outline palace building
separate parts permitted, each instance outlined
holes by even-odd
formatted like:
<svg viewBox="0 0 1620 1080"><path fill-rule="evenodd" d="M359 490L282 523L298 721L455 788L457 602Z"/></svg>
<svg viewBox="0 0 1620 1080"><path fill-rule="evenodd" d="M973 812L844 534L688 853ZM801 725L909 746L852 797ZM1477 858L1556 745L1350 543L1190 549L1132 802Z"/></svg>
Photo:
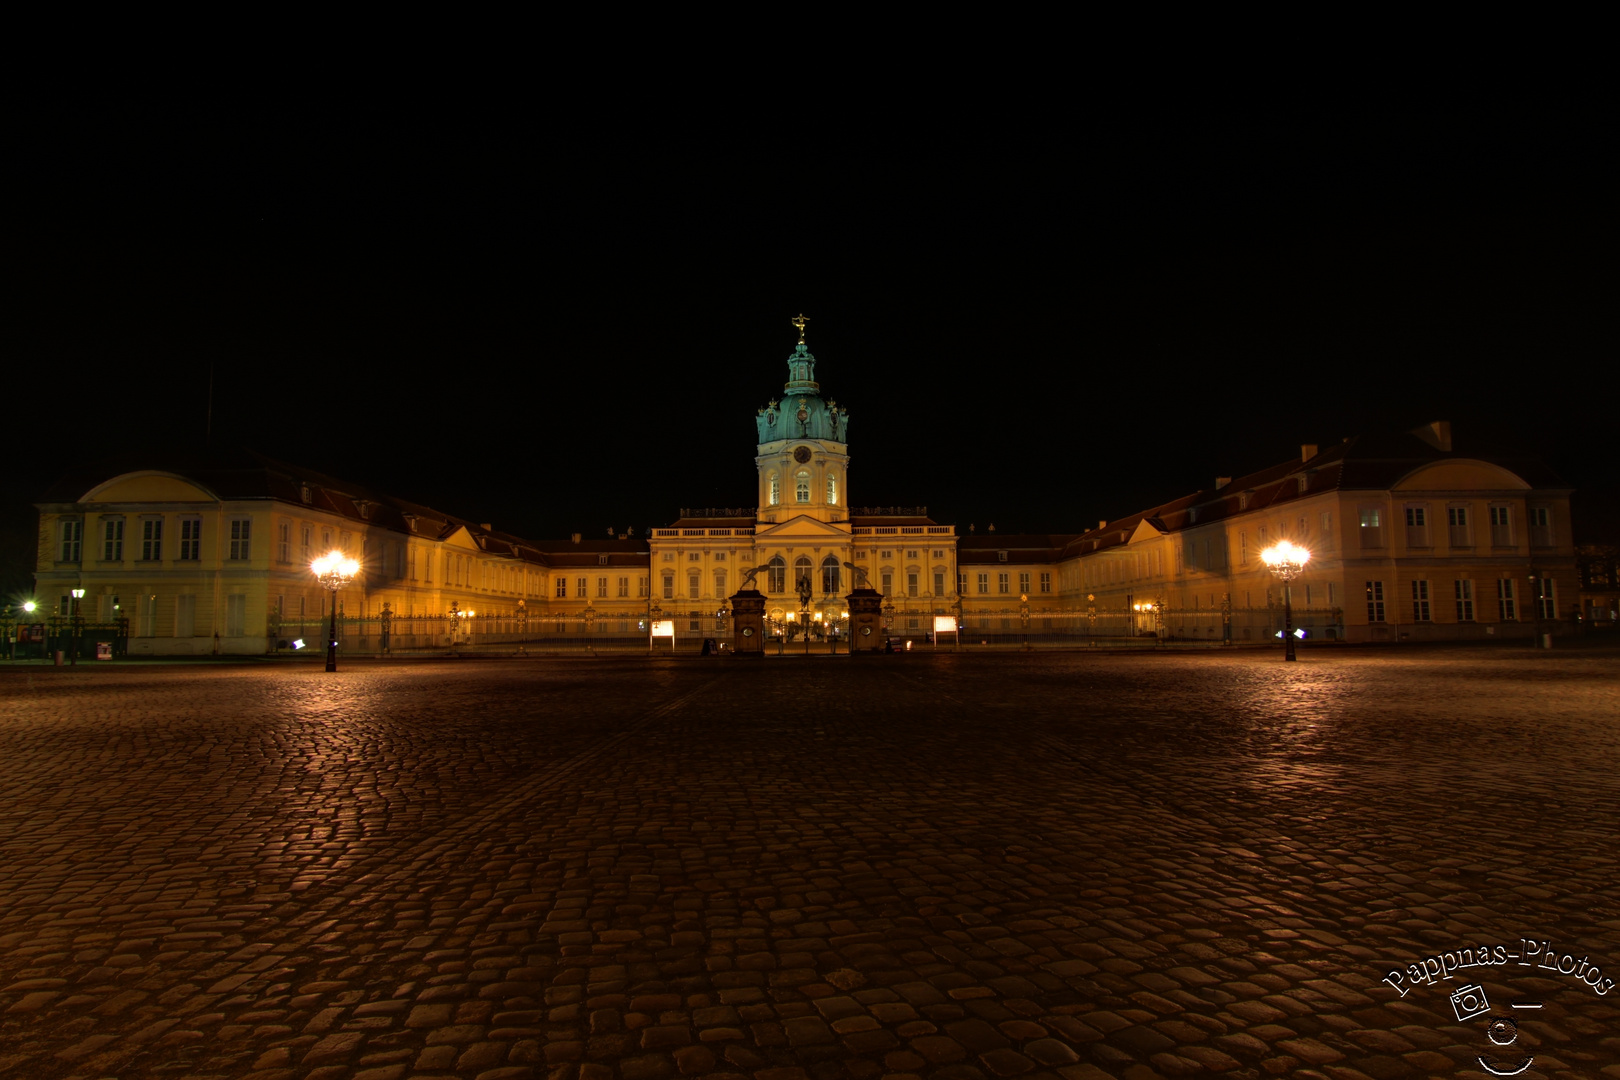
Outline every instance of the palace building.
<svg viewBox="0 0 1620 1080"><path fill-rule="evenodd" d="M821 634L841 622L851 590L868 585L882 595L892 634L920 639L946 617L960 621L965 642L1133 637L1258 643L1280 629L1281 586L1260 561L1265 547L1286 538L1314 553L1290 592L1297 623L1317 639L1386 641L1527 636L1566 621L1579 589L1566 486L1535 462L1494 462L1452 451L1449 424L1437 423L1410 433L1361 435L1327 448L1303 446L1298 457L1077 534L968 534L930 519L924 507L859 507L853 501L848 409L823 396L801 318L783 389L754 416L756 506L689 510L649 535L537 542L244 450L142 464L137 470L62 479L39 502L38 598L58 621L70 615L78 588L83 619L127 626L130 654L263 653L301 636L319 639L333 599L356 649L436 647L471 636L484 642L645 637L651 620L672 620L679 636L725 635L729 597L750 585L766 596L766 620L777 632ZM333 597L308 570L312 558L336 547L361 561L361 575Z"/></svg>

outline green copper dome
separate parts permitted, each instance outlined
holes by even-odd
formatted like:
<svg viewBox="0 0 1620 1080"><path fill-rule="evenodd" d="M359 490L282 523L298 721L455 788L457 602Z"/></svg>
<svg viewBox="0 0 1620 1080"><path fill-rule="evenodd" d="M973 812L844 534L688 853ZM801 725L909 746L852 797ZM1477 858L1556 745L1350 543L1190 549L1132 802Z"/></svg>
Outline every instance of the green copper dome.
<svg viewBox="0 0 1620 1080"><path fill-rule="evenodd" d="M815 359L805 344L800 342L788 359L789 375L781 402L773 400L757 412L756 423L759 444L785 439L802 438L825 440L842 443L847 442L847 411L837 407L834 401L823 402L819 393L819 383L815 381Z"/></svg>

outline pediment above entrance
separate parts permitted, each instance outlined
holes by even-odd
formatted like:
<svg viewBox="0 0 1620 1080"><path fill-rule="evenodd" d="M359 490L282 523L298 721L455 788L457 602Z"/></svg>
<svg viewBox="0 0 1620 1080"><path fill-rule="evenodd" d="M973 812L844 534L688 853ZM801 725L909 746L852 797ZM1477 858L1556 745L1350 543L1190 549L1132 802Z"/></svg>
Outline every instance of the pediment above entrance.
<svg viewBox="0 0 1620 1080"><path fill-rule="evenodd" d="M851 536L850 527L847 522L827 523L808 516L799 516L782 523L756 528L755 543L804 540L808 541L831 540L847 541Z"/></svg>

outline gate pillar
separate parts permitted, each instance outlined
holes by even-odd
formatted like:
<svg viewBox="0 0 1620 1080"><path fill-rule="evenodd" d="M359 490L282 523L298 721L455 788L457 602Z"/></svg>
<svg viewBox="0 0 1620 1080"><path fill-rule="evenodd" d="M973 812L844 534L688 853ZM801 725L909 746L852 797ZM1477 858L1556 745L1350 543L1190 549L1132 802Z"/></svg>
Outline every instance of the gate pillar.
<svg viewBox="0 0 1620 1080"><path fill-rule="evenodd" d="M764 617L766 597L757 590L749 589L737 592L730 597L734 625L733 646L735 655L742 657L762 658L764 654Z"/></svg>
<svg viewBox="0 0 1620 1080"><path fill-rule="evenodd" d="M852 655L864 652L881 652L884 647L884 636L882 624L882 594L868 587L854 589L846 598L850 613L850 647Z"/></svg>

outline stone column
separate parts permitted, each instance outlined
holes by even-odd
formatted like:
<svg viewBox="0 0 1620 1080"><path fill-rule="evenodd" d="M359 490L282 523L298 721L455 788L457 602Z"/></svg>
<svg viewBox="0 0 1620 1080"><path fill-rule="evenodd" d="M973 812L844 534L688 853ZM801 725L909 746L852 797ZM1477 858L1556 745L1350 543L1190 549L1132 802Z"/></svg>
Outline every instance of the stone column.
<svg viewBox="0 0 1620 1080"><path fill-rule="evenodd" d="M733 643L735 654L741 657L763 658L764 652L764 618L766 599L759 591L750 589L737 592L730 597L734 630Z"/></svg>
<svg viewBox="0 0 1620 1080"><path fill-rule="evenodd" d="M864 652L881 652L884 645L884 634L882 624L882 595L874 589L868 587L855 589L846 598L850 613L850 647L852 655Z"/></svg>

